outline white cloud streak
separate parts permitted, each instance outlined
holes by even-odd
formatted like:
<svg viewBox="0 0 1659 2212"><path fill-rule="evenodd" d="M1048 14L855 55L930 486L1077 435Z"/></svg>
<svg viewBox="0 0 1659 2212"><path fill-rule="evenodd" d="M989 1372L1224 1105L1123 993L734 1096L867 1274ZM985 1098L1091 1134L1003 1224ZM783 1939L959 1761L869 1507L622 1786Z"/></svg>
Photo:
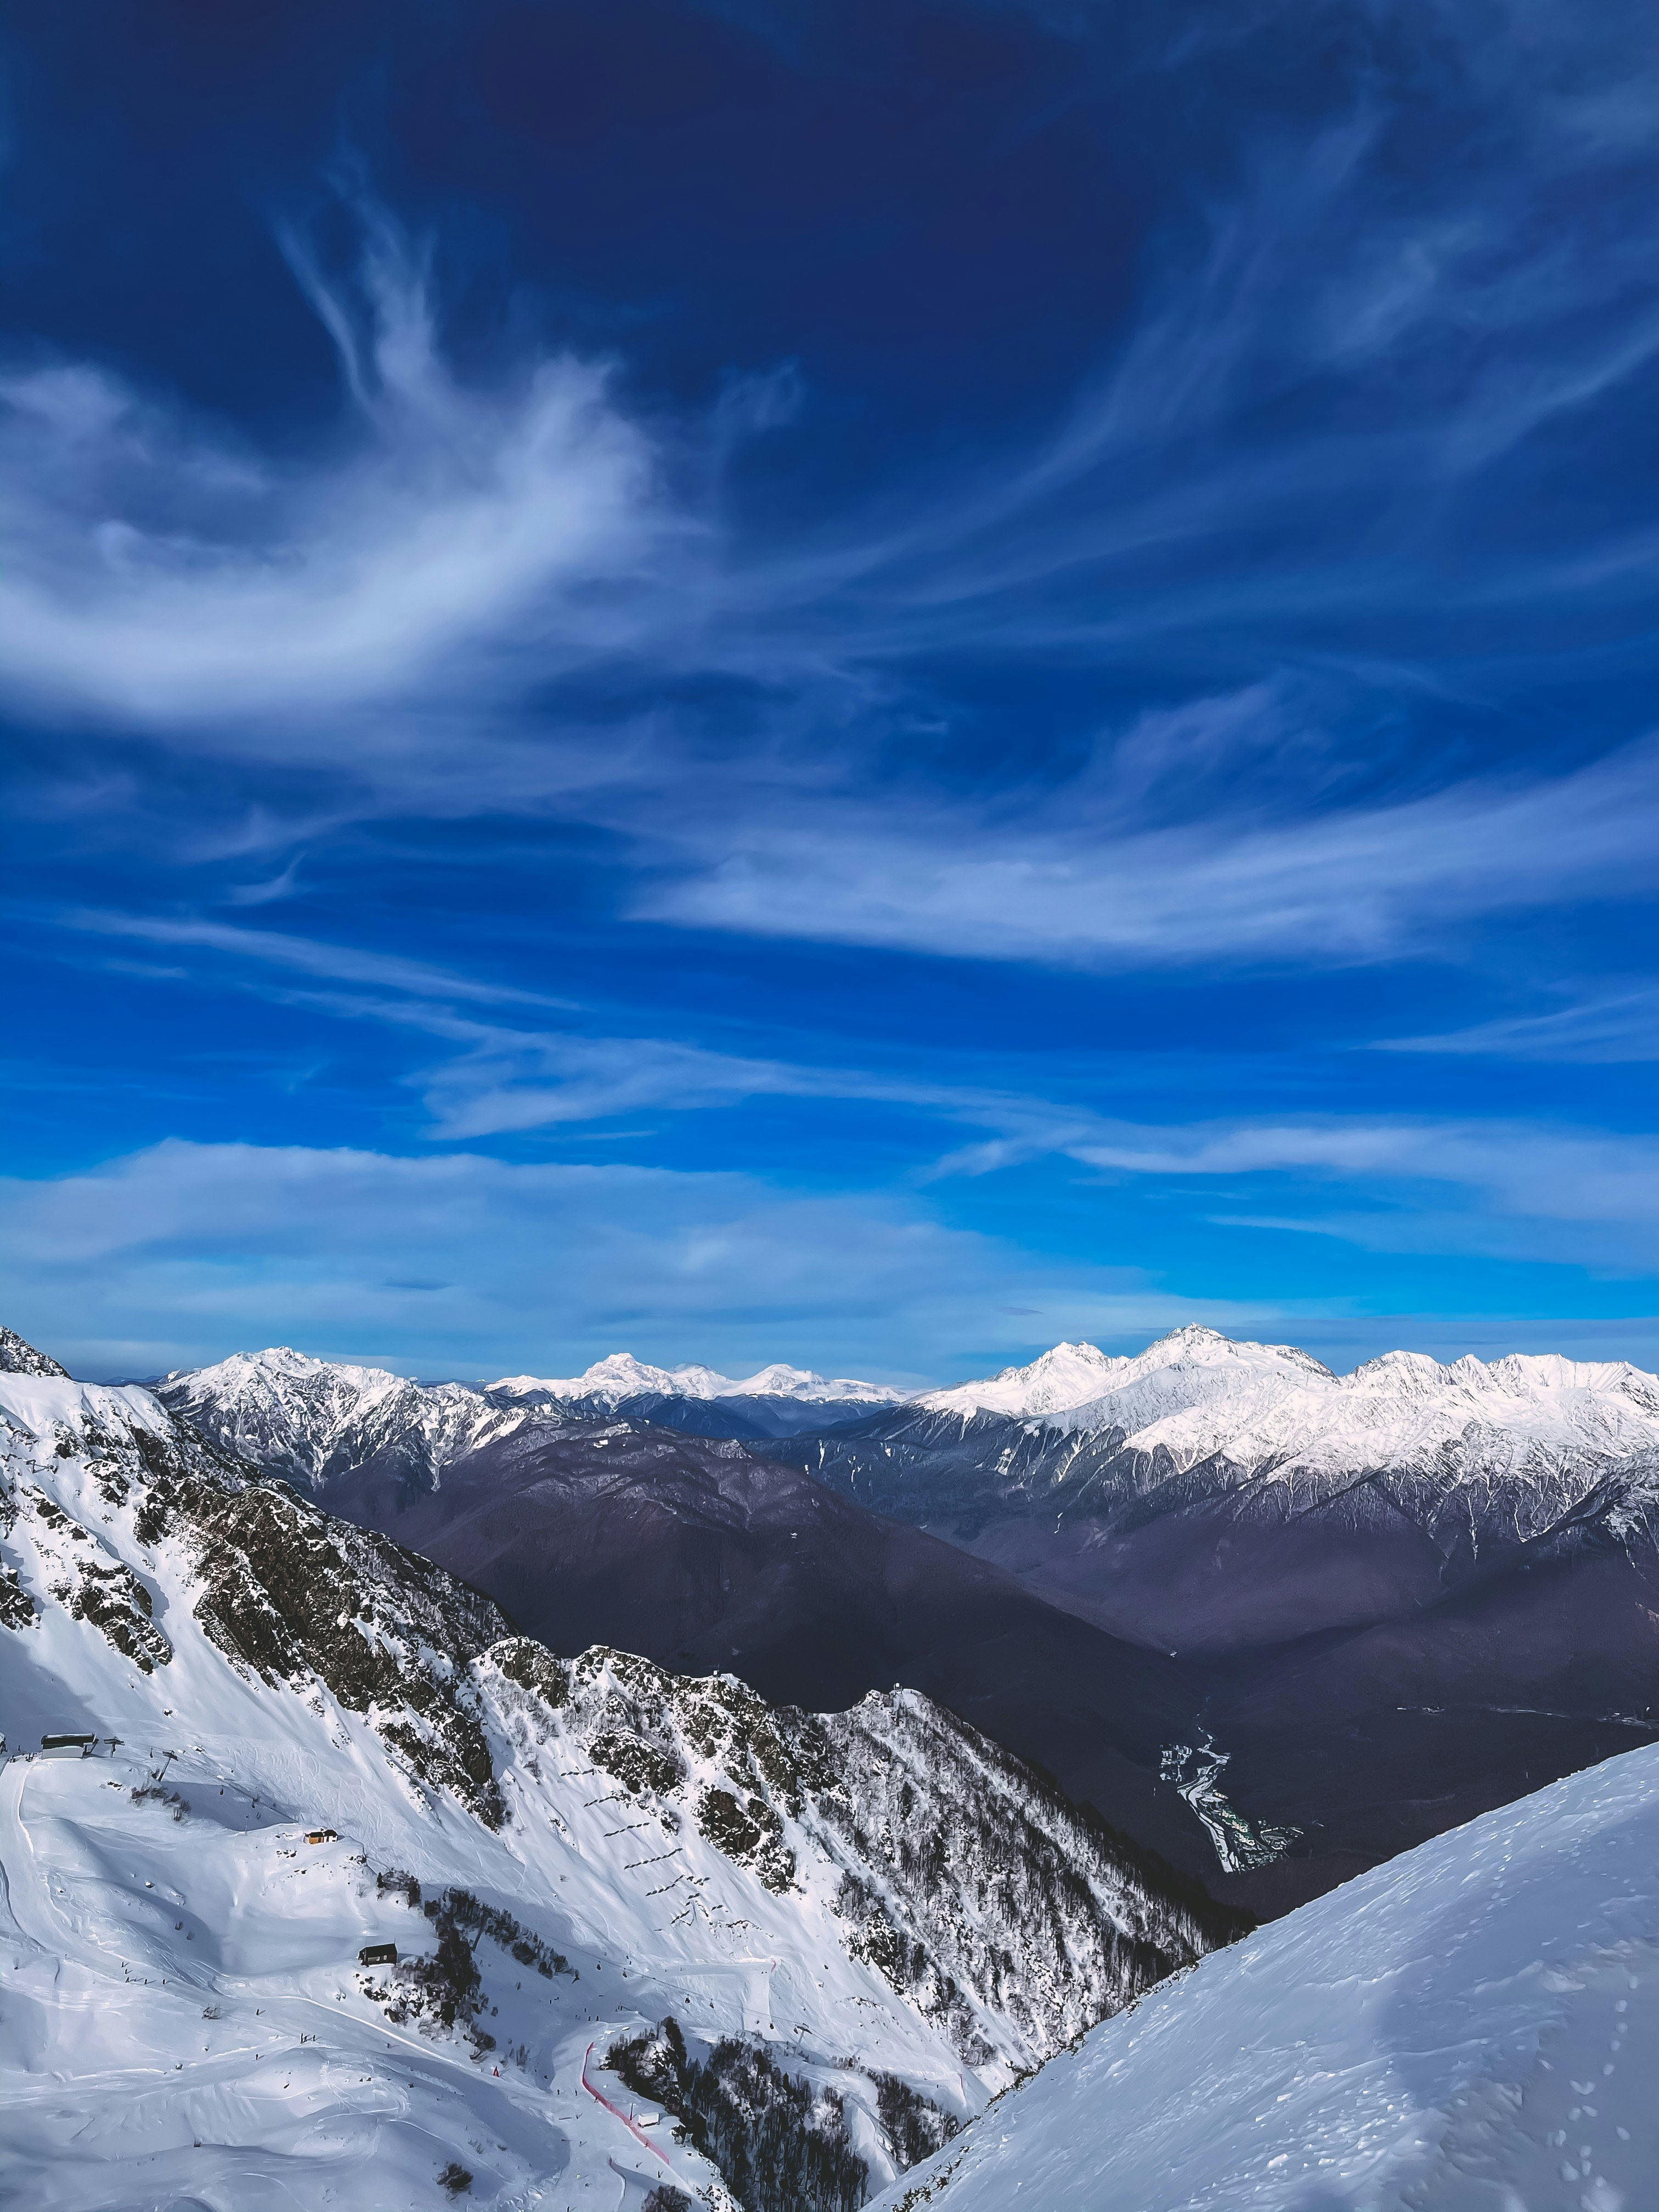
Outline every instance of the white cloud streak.
<svg viewBox="0 0 1659 2212"><path fill-rule="evenodd" d="M1594 994L1543 1012L1496 1018L1454 1031L1379 1041L1374 1048L1390 1052L1504 1059L1559 1064L1630 1064L1659 1060L1659 988L1645 985L1635 988Z"/></svg>
<svg viewBox="0 0 1659 2212"><path fill-rule="evenodd" d="M210 951L339 981L370 984L449 1000L556 1007L570 1002L518 988L480 981L448 969L388 954L330 944L286 933L254 930L200 918L173 919L85 909L57 916L59 925L75 931Z"/></svg>
<svg viewBox="0 0 1659 2212"><path fill-rule="evenodd" d="M1358 1116L1142 1125L1001 1086L938 1081L716 1050L671 1037L609 1036L483 1018L468 1001L532 999L407 962L235 927L105 916L132 936L248 957L339 982L378 983L381 995L251 986L337 1017L405 1029L441 1041L452 1054L409 1077L432 1113L432 1139L451 1144L539 1129L564 1132L624 1115L727 1109L759 1097L845 1100L850 1105L912 1107L940 1124L989 1133L945 1152L915 1182L990 1174L1054 1157L1101 1175L1259 1188L1262 1178L1300 1182L1301 1215L1273 1214L1275 1225L1321 1231L1367 1246L1560 1258L1623 1268L1647 1264L1659 1212L1659 1136L1511 1121ZM1308 1210L1308 1183L1347 1200ZM1228 1219L1265 1221L1235 1211Z"/></svg>
<svg viewBox="0 0 1659 2212"><path fill-rule="evenodd" d="M711 850L702 872L647 890L635 910L653 918L753 934L802 937L947 954L1107 966L1190 961L1329 963L1373 960L1413 946L1448 924L1577 896L1614 896L1648 890L1659 819L1659 748L1648 740L1570 775L1527 786L1493 777L1397 805L1337 810L1265 826L1223 814L1203 823L1137 832L1115 822L1096 793L1062 791L1019 819L936 816L925 838L873 809L789 823L727 857Z"/></svg>
<svg viewBox="0 0 1659 2212"><path fill-rule="evenodd" d="M538 361L495 392L462 388L441 360L424 269L384 219L362 209L367 229L359 301L313 282L311 294L339 347L355 409L349 448L284 471L104 371L73 364L13 368L0 380L0 684L12 702L185 733L200 725L283 723L297 751L339 750L338 734L307 719L408 696L467 650L535 644L541 669L588 654L606 619L596 592L639 574L668 519L658 495L653 449L613 402L605 369L567 356Z"/></svg>
<svg viewBox="0 0 1659 2212"><path fill-rule="evenodd" d="M1024 1133L964 1150L946 1164L962 1172L988 1172L1052 1151L1109 1177L1129 1176L1226 1186L1232 1207L1219 1221L1322 1232L1370 1249L1539 1259L1626 1273L1650 1272L1659 1214L1659 1137L1650 1133L1602 1130L1521 1121L1368 1118L1232 1121L1150 1127L1074 1117L1045 1133L1035 1121ZM1295 1189L1295 1208L1267 1215L1244 1194L1265 1187L1283 1198L1286 1182ZM1322 1185L1331 1202L1317 1202Z"/></svg>

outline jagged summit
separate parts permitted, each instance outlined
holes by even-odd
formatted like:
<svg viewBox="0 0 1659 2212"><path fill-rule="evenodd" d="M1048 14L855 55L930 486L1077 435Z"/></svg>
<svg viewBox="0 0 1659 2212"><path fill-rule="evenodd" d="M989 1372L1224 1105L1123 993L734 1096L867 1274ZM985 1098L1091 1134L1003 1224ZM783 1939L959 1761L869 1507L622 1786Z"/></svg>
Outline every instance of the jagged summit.
<svg viewBox="0 0 1659 2212"><path fill-rule="evenodd" d="M422 1385L381 1369L319 1359L286 1346L272 1346L257 1353L238 1352L207 1368L169 1373L155 1386L160 1401L222 1444L268 1468L312 1484L381 1455L390 1455L406 1471L428 1479L449 1461L488 1438L507 1433L528 1418L525 1408L504 1408L476 1389L455 1382Z"/></svg>
<svg viewBox="0 0 1659 2212"><path fill-rule="evenodd" d="M1126 1359L1109 1355L1087 1342L1061 1342L1025 1365L1007 1367L991 1377L920 1395L915 1402L929 1410L966 1413L990 1412L1022 1417L1056 1412L1086 1401L1101 1391L1130 1364Z"/></svg>
<svg viewBox="0 0 1659 2212"><path fill-rule="evenodd" d="M552 1399L617 1403L630 1397L657 1396L710 1401L729 1398L770 1396L813 1402L858 1401L873 1406L899 1401L904 1395L890 1388L854 1378L830 1378L781 1363L771 1364L745 1379L731 1378L703 1364L689 1364L669 1369L652 1365L625 1352L608 1355L576 1376L559 1378L525 1375L501 1379L490 1386L494 1390L523 1396L539 1392Z"/></svg>
<svg viewBox="0 0 1659 2212"><path fill-rule="evenodd" d="M1559 1355L1511 1354L1487 1364L1470 1354L1446 1365L1421 1352L1389 1352L1341 1376L1298 1347L1231 1339L1207 1326L1185 1325L1130 1358L1113 1357L1086 1343L1060 1344L1027 1365L914 1400L917 1410L959 1416L996 1415L1071 1439L1118 1437L1118 1448L1140 1463L1176 1474L1218 1462L1242 1476L1340 1481L1357 1473L1410 1469L1490 1480L1549 1481L1565 1469L1644 1460L1659 1453L1659 1379L1625 1362L1578 1363Z"/></svg>
<svg viewBox="0 0 1659 2212"><path fill-rule="evenodd" d="M450 1462L526 1427L617 1416L674 1419L675 1410L734 1404L756 1409L749 1427L711 1425L711 1432L758 1434L785 1421L816 1422L820 1406L844 1418L893 1403L898 1394L879 1386L775 1364L738 1382L699 1364L669 1370L652 1366L623 1352L611 1355L575 1378L507 1377L489 1384L420 1383L380 1368L324 1359L280 1345L256 1352L237 1352L206 1368L169 1373L155 1385L161 1401L222 1443L270 1469L317 1485L374 1461L432 1486Z"/></svg>
<svg viewBox="0 0 1659 2212"><path fill-rule="evenodd" d="M1006 1368L993 1377L922 1395L915 1402L930 1410L964 1413L988 1413L1024 1418L1059 1416L1092 1403L1109 1392L1171 1373L1188 1379L1161 1385L1167 1391L1183 1396L1230 1389L1246 1376L1334 1377L1322 1364L1297 1347L1233 1340L1202 1324L1187 1324L1170 1332L1133 1357L1109 1355L1088 1342L1060 1343L1025 1366Z"/></svg>
<svg viewBox="0 0 1659 2212"><path fill-rule="evenodd" d="M68 1370L56 1361L37 1350L10 1328L0 1327L0 1372L46 1377L68 1379Z"/></svg>

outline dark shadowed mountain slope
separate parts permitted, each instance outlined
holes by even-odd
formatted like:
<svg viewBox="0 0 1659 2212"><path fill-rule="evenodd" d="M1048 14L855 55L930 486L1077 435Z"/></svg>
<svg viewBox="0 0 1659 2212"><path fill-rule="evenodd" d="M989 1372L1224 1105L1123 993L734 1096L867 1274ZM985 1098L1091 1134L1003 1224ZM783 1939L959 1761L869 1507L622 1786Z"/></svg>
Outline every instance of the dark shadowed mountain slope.
<svg viewBox="0 0 1659 2212"><path fill-rule="evenodd" d="M927 1692L1017 1752L1052 1771L1072 1796L1092 1801L1108 1818L1195 1872L1209 1860L1208 1846L1178 1795L1158 1778L1162 1747L1188 1727L1202 1685L1175 1662L1109 1637L1041 1601L1009 1575L925 1534L874 1516L794 1470L759 1460L739 1446L646 1428L573 1423L519 1431L449 1465L436 1489L416 1488L395 1469L369 1466L330 1484L330 1504L352 1518L389 1533L489 1592L528 1631L562 1651L603 1639L682 1669L731 1668L775 1700L830 1707L899 1682Z"/></svg>
<svg viewBox="0 0 1659 2212"><path fill-rule="evenodd" d="M1659 1379L1622 1363L1579 1364L1553 1357L1440 1364L1418 1355L1393 1352L1340 1377L1296 1348L1235 1342L1205 1328L1184 1328L1133 1359L1109 1358L1087 1346L1060 1346L1028 1368L920 1398L842 1429L772 1449L878 1510L924 1526L1009 1566L1048 1597L1109 1628L1168 1650L1246 1648L1319 1627L1355 1626L1428 1605L1503 1565L1596 1549L1605 1540L1650 1553L1659 1521Z"/></svg>
<svg viewBox="0 0 1659 2212"><path fill-rule="evenodd" d="M519 1376L492 1382L416 1382L382 1369L326 1360L279 1346L233 1355L207 1368L171 1373L154 1382L156 1397L215 1440L313 1490L373 1458L400 1466L411 1480L430 1479L452 1460L493 1438L550 1421L648 1419L700 1435L762 1439L862 1419L895 1395L875 1386L775 1364L741 1382L696 1367L662 1370L619 1353L598 1363L582 1376L564 1380Z"/></svg>
<svg viewBox="0 0 1659 2212"><path fill-rule="evenodd" d="M1414 1607L1409 1623L1312 1632L1224 1653L1158 1653L1048 1606L1008 1573L741 1449L647 1429L573 1425L518 1432L453 1464L433 1491L370 1468L332 1486L337 1505L475 1582L554 1648L573 1651L601 1637L687 1671L727 1667L777 1700L835 1706L897 1680L923 1691L1056 1776L1071 1794L1250 1911L1277 1911L1458 1821L1655 1733L1630 1684L1654 1678L1659 1595L1620 1552L1494 1573L1480 1589Z"/></svg>

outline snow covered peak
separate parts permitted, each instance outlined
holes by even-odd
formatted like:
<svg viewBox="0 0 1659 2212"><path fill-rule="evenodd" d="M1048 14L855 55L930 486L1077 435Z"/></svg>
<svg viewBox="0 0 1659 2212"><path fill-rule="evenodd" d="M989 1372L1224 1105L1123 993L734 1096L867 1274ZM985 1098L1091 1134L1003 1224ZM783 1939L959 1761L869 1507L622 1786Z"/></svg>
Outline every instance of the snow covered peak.
<svg viewBox="0 0 1659 2212"><path fill-rule="evenodd" d="M1133 1358L1108 1355L1089 1342L1060 1343L1026 1366L1007 1368L992 1378L925 1395L915 1402L930 1410L966 1413L982 1411L1021 1418L1072 1416L1066 1425L1081 1425L1077 1413L1126 1388L1174 1374L1184 1378L1159 1382L1158 1394L1182 1401L1248 1386L1247 1377L1304 1380L1310 1375L1330 1379L1329 1371L1307 1353L1292 1347L1234 1340L1203 1325L1188 1324L1170 1333ZM1113 1425L1111 1420L1090 1421L1089 1427Z"/></svg>
<svg viewBox="0 0 1659 2212"><path fill-rule="evenodd" d="M520 1395L536 1392L559 1400L601 1399L615 1402L624 1397L645 1395L674 1395L701 1398L714 1396L729 1386L725 1378L707 1367L691 1364L671 1370L641 1361L630 1353L623 1351L608 1355L576 1376L560 1378L525 1375L501 1378L489 1386L493 1390Z"/></svg>
<svg viewBox="0 0 1659 2212"><path fill-rule="evenodd" d="M746 1380L735 1380L700 1364L660 1369L624 1352L613 1353L573 1378L518 1376L476 1388L458 1382L422 1384L377 1368L319 1358L284 1346L237 1353L208 1367L169 1374L155 1386L162 1403L225 1447L287 1477L317 1486L373 1462L433 1486L450 1462L530 1423L610 1414L629 1401L783 1398L804 1403L888 1404L900 1394L862 1382L827 1378L784 1365L769 1366Z"/></svg>
<svg viewBox="0 0 1659 2212"><path fill-rule="evenodd" d="M858 1401L873 1404L900 1402L905 1395L896 1389L855 1378L831 1377L780 1363L767 1366L745 1380L732 1384L722 1395L779 1396L814 1402Z"/></svg>
<svg viewBox="0 0 1659 2212"><path fill-rule="evenodd" d="M1113 1358L1088 1345L1061 1344L1027 1366L918 1399L918 1408L932 1413L998 1415L1024 1424L1028 1437L1015 1486L1021 1494L1049 1494L1037 1465L1051 1468L1053 1482L1103 1480L1107 1464L1122 1467L1125 1497L1143 1497L1146 1485L1194 1474L1227 1491L1241 1480L1285 1483L1314 1494L1344 1492L1358 1476L1406 1477L1422 1486L1425 1511L1453 1486L1529 1528L1571 1507L1608 1471L1620 1471L1631 1514L1659 1504L1659 1379L1623 1362L1580 1363L1556 1355L1510 1355L1488 1364L1471 1355L1446 1365L1422 1353L1391 1351L1340 1376L1297 1347L1231 1340L1208 1328L1188 1326L1166 1335L1132 1358ZM1089 1440L1086 1477L1077 1449Z"/></svg>
<svg viewBox="0 0 1659 2212"><path fill-rule="evenodd" d="M613 1406L631 1396L658 1395L707 1401L742 1396L780 1396L808 1402L866 1402L873 1405L899 1401L902 1393L854 1378L829 1378L778 1362L744 1379L730 1378L708 1367L692 1363L668 1370L641 1362L628 1352L616 1352L599 1361L580 1376L562 1379L524 1376L501 1379L490 1388L515 1396L538 1393L562 1401L594 1401Z"/></svg>
<svg viewBox="0 0 1659 2212"><path fill-rule="evenodd" d="M1131 1369L1142 1372L1179 1364L1211 1364L1267 1371L1288 1370L1328 1378L1332 1371L1310 1354L1297 1346L1233 1339L1202 1324L1187 1324L1164 1335L1127 1364Z"/></svg>
<svg viewBox="0 0 1659 2212"><path fill-rule="evenodd" d="M1659 1456L1659 1381L1624 1363L1582 1364L1555 1357L1513 1356L1487 1364L1470 1355L1446 1366L1420 1353L1390 1352L1340 1377L1306 1354L1287 1347L1232 1343L1207 1333L1180 1332L1127 1364L1107 1389L1085 1402L1046 1415L1045 1425L1078 1436L1121 1435L1123 1450L1180 1474L1207 1461L1252 1477L1328 1484L1382 1470L1486 1485L1553 1496L1565 1477L1572 1486L1596 1468Z"/></svg>
<svg viewBox="0 0 1659 2212"><path fill-rule="evenodd" d="M281 1346L254 1353L238 1352L207 1368L170 1373L155 1386L164 1405L222 1443L263 1466L314 1483L337 1471L390 1453L401 1465L426 1476L474 1445L524 1420L522 1409L506 1413L475 1390L456 1382L425 1386L378 1368L320 1359Z"/></svg>
<svg viewBox="0 0 1659 2212"><path fill-rule="evenodd" d="M730 2106L757 2168L777 2112L796 2113L785 2151L841 2155L834 2203L858 2204L1013 2077L1238 1929L1237 1919L1163 1879L1034 1771L915 1690L872 1695L845 1715L771 1708L732 1675L685 1679L614 1650L565 1660L514 1633L490 1601L385 1538L332 1519L279 1483L247 1483L144 1390L0 1375L0 1638L12 1758L0 1759L1 2201L72 2212L96 2204L350 2205L385 2212L466 2198L482 2205L696 2203L736 2212L737 2199L672 2118L679 2105L620 2069L672 2015L679 2053L736 2052ZM71 1729L97 1756L58 1758L43 1740ZM784 2082L757 2111L744 2084ZM798 2201L783 2183L749 2203Z"/></svg>
<svg viewBox="0 0 1659 2212"><path fill-rule="evenodd" d="M1006 1368L992 1377L921 1395L915 1402L927 1410L966 1415L983 1411L1020 1418L1061 1412L1095 1397L1132 1364L1127 1359L1107 1355L1091 1344L1061 1342L1027 1365Z"/></svg>

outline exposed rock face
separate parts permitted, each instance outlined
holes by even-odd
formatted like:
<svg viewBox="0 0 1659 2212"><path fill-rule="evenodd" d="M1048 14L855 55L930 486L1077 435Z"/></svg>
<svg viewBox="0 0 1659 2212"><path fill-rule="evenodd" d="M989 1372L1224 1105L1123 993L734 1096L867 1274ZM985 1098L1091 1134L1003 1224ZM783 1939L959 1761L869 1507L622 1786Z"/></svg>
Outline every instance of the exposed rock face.
<svg viewBox="0 0 1659 2212"><path fill-rule="evenodd" d="M729 1667L775 1703L837 1709L902 1680L1057 1774L1066 1791L1255 1911L1278 1912L1438 1831L1659 1730L1659 1548L1650 1540L1659 1384L1632 1369L1540 1359L1439 1364L1396 1353L1341 1378L1305 1353L1187 1328L1130 1360L1069 1345L987 1382L931 1395L808 1439L725 1443L629 1419L588 1419L532 1382L429 1393L366 1370L349 1421L306 1425L305 1468L328 1468L321 1498L487 1590L524 1629L568 1654L596 1642L636 1650L682 1674ZM293 1413L343 1387L342 1374L283 1354L225 1364L242 1383L191 1382L217 1436L253 1437L248 1408L272 1387ZM1211 1779L1200 1802L1174 1753L1202 1747ZM403 1436L362 1427L366 1391ZM608 1391L654 1378L611 1362ZM726 1816L734 1838L750 1818L740 1794Z"/></svg>
<svg viewBox="0 0 1659 2212"><path fill-rule="evenodd" d="M430 1487L451 1460L534 1419L533 1408L459 1383L419 1384L381 1370L320 1360L282 1346L254 1354L235 1354L214 1366L163 1376L155 1390L161 1401L219 1444L307 1489L325 1490L334 1477L372 1465L394 1480L417 1488Z"/></svg>
<svg viewBox="0 0 1659 2212"><path fill-rule="evenodd" d="M1042 2056L1247 1925L1066 1799L1031 1770L926 1697L906 1689L868 1696L849 1712L820 1717L770 1705L731 1676L681 1677L632 1656L597 1649L562 1663L524 1638L485 1655L503 1680L494 1697L538 1749L615 1783L615 1802L651 1810L672 1830L686 1822L775 1894L813 1893L831 1905L848 1948L946 2033L969 2064L985 2065L1012 2039L1018 2051ZM695 1883L686 1883L678 1917L690 1921L706 1911Z"/></svg>
<svg viewBox="0 0 1659 2212"><path fill-rule="evenodd" d="M1190 1326L1129 1358L1109 1358L1087 1346L1060 1346L1028 1369L921 1398L785 1454L878 1509L921 1523L953 1518L970 1534L994 1518L1065 1516L1103 1534L1128 1534L1166 1515L1227 1499L1262 1521L1316 1515L1353 1528L1416 1528L1443 1559L1493 1547L1571 1542L1589 1530L1650 1540L1659 1521L1659 1379L1623 1363L1582 1364L1552 1356L1439 1363L1419 1354L1389 1352L1340 1377L1297 1348L1243 1343Z"/></svg>
<svg viewBox="0 0 1659 2212"><path fill-rule="evenodd" d="M664 1371L618 1354L568 1381L522 1376L489 1384L418 1383L382 1370L317 1358L286 1347L270 1347L256 1353L238 1352L209 1367L167 1375L155 1388L162 1402L228 1449L320 1492L366 1468L414 1491L434 1488L456 1459L526 1431L648 1420L704 1436L758 1439L859 1419L897 1396L877 1386L824 1378L779 1365L738 1382L700 1368Z"/></svg>
<svg viewBox="0 0 1659 2212"><path fill-rule="evenodd" d="M202 1437L137 1387L101 1389L43 1377L13 1388L0 1421L0 1521L9 1534L25 1528L46 1570L49 1593L145 1673L170 1662L173 1645L158 1624L145 1567L163 1550L187 1565L196 1620L232 1662L271 1681L321 1681L347 1710L362 1713L422 1783L451 1789L483 1820L500 1820L499 1791L465 1662L506 1633L509 1623L491 1602L389 1540L332 1519ZM37 1603L14 1572L0 1595L0 1619L25 1626ZM42 1462L62 1474L56 1492L39 1480ZM120 1556L116 1529L129 1531L134 1558Z"/></svg>
<svg viewBox="0 0 1659 2212"><path fill-rule="evenodd" d="M0 1372L67 1379L67 1370L53 1359L38 1351L11 1329L0 1327Z"/></svg>

